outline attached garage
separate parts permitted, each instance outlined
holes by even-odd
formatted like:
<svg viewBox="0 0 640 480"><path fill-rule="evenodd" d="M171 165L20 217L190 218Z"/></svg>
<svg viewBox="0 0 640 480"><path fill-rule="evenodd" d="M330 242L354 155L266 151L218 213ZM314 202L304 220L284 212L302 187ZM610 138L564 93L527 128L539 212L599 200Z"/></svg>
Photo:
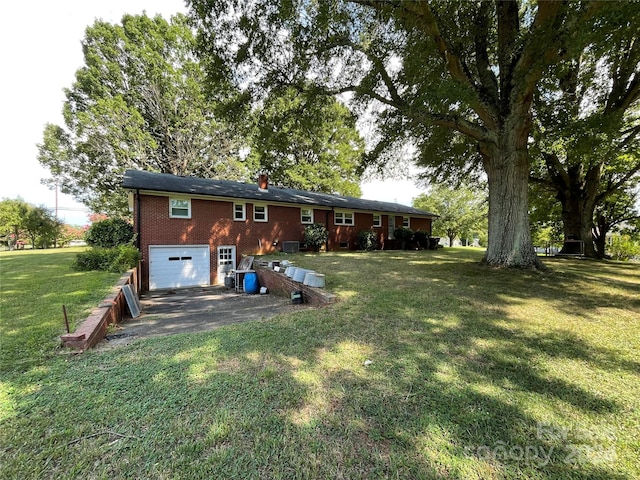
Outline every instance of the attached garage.
<svg viewBox="0 0 640 480"><path fill-rule="evenodd" d="M151 245L149 249L149 290L206 285L210 285L210 245L187 245L163 246Z"/></svg>

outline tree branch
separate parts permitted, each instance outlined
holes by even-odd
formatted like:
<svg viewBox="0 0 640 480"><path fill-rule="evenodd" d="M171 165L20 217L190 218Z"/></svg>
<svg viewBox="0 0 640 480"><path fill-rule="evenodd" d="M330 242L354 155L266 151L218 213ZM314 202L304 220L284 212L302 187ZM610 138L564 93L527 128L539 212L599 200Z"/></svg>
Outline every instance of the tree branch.
<svg viewBox="0 0 640 480"><path fill-rule="evenodd" d="M607 188L599 197L600 200L605 198L619 189L636 174L640 171L640 160L636 165L625 173L618 181L610 183Z"/></svg>
<svg viewBox="0 0 640 480"><path fill-rule="evenodd" d="M476 66L478 77L481 83L483 95L490 101L491 105L495 106L499 104L499 88L497 79L491 67L488 54L489 16L489 9L491 4L488 2L481 2L479 8L476 34L474 35L474 39L476 58Z"/></svg>
<svg viewBox="0 0 640 480"><path fill-rule="evenodd" d="M476 98L470 102L472 108L489 130L497 128L495 113L482 99L482 92L476 84L461 60L460 53L456 51L449 40L444 37L429 3L425 1L395 1L373 0L349 0L355 3L379 10L385 10L392 8L400 18L410 22L433 39L440 54L445 63L448 72L452 78L468 88L474 93Z"/></svg>
<svg viewBox="0 0 640 480"><path fill-rule="evenodd" d="M546 165L553 182L556 183L555 179L562 180L562 188L567 188L570 184L570 179L568 174L565 170L557 155L553 153L549 154L550 153L542 153L545 160Z"/></svg>

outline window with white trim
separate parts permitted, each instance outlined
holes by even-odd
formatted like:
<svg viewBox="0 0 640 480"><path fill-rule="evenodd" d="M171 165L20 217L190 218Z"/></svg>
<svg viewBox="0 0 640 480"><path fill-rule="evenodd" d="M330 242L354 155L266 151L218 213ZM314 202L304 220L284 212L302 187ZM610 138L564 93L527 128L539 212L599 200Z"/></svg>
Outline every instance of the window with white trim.
<svg viewBox="0 0 640 480"><path fill-rule="evenodd" d="M382 216L379 214L373 214L373 227L382 227Z"/></svg>
<svg viewBox="0 0 640 480"><path fill-rule="evenodd" d="M410 228L410 217L406 216L404 216L403 219L403 227L408 228Z"/></svg>
<svg viewBox="0 0 640 480"><path fill-rule="evenodd" d="M268 213L267 206L265 205L254 205L253 212L253 218L255 222L267 222L268 220Z"/></svg>
<svg viewBox="0 0 640 480"><path fill-rule="evenodd" d="M169 198L169 214L170 218L184 218L188 219L191 218L191 200L182 198Z"/></svg>
<svg viewBox="0 0 640 480"><path fill-rule="evenodd" d="M354 226L354 216L353 212L335 211L334 214L334 225L345 225Z"/></svg>
<svg viewBox="0 0 640 480"><path fill-rule="evenodd" d="M233 208L233 217L234 221L244 221L246 218L246 205L243 203L234 203Z"/></svg>
<svg viewBox="0 0 640 480"><path fill-rule="evenodd" d="M303 208L301 208L301 223L304 224L313 224L314 222L314 214L313 209Z"/></svg>

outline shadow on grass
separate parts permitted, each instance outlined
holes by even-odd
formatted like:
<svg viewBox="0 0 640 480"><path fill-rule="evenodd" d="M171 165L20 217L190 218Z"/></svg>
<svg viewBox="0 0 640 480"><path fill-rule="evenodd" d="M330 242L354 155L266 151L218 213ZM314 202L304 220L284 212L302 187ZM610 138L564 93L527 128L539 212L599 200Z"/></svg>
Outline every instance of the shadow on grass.
<svg viewBox="0 0 640 480"><path fill-rule="evenodd" d="M326 309L305 310L268 321L240 325L201 335L182 335L143 342L107 353L91 353L71 363L69 369L49 380L37 393L27 394L19 400L18 414L7 423L5 431L15 435L0 457L13 471L53 478L71 478L71 474L123 478L140 476L182 478L569 478L620 479L633 477L606 459L589 457L585 452L611 453L614 444L607 431L595 431L629 407L615 396L598 393L582 382L565 379L549 368L571 361L614 377L622 367L628 374L638 374L638 363L605 346L594 346L570 330L533 328L510 310L521 302L538 299L555 304L570 296L573 316L585 315L608 295L576 291L574 273L489 272L474 264L431 258L420 252L414 255L372 255L354 263L340 262L341 272L327 277L337 291L356 292L352 299ZM25 433L37 421L36 439ZM310 257L307 266L321 265L322 259ZM558 315L571 309L556 305ZM32 463L18 463L29 453ZM618 295L626 299L628 288Z"/></svg>

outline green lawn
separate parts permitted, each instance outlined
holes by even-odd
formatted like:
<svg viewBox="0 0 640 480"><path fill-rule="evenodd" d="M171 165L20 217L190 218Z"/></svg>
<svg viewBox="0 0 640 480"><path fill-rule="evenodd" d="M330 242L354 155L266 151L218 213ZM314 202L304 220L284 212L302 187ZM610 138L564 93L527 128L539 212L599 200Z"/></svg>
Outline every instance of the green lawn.
<svg viewBox="0 0 640 480"><path fill-rule="evenodd" d="M3 365L0 398L0 478L206 478L411 478L552 478L639 479L640 473L640 265L545 259L549 272L490 270L478 264L483 252L471 249L447 249L439 251L300 254L287 257L300 265L326 273L327 288L337 294L340 302L327 308L307 308L269 320L226 327L215 332L151 339L109 351L92 351L79 356L57 355L52 339L61 333L61 316L51 304L64 285L71 256L64 251L32 257L0 253L2 276L2 319ZM43 348L16 349L22 336L33 340L40 334ZM94 274L83 274L82 288L89 282ZM3 351L8 333L10 353Z"/></svg>

